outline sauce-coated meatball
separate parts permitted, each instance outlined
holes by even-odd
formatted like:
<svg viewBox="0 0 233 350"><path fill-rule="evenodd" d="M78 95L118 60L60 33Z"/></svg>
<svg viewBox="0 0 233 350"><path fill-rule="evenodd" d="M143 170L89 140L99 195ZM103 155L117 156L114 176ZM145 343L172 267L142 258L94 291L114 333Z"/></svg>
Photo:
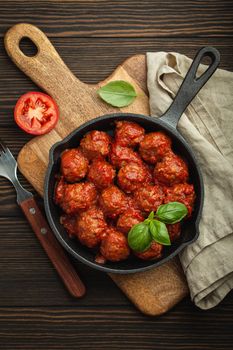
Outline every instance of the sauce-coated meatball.
<svg viewBox="0 0 233 350"><path fill-rule="evenodd" d="M146 251L142 252L135 252L135 255L139 258L143 260L152 260L160 258L162 254L163 246L160 244L154 241L152 241L151 245Z"/></svg>
<svg viewBox="0 0 233 350"><path fill-rule="evenodd" d="M193 185L189 184L185 183L187 184L177 184L171 187L166 187L164 188L164 192L165 196L164 203L174 202L180 202L186 205L186 206L188 210L188 216L192 216L191 215L193 209L195 198L195 193Z"/></svg>
<svg viewBox="0 0 233 350"><path fill-rule="evenodd" d="M171 152L169 154L164 157L161 161L157 163L154 170L154 174L155 182L157 181L164 185L171 186L178 183L183 183L187 181L189 175L187 166L183 159Z"/></svg>
<svg viewBox="0 0 233 350"><path fill-rule="evenodd" d="M137 203L140 209L144 212L148 213L152 211L156 211L159 206L163 203L164 198L164 194L162 188L158 185L145 185L147 186L140 187L134 194L135 201L137 201Z"/></svg>
<svg viewBox="0 0 233 350"><path fill-rule="evenodd" d="M117 143L122 146L129 147L134 147L138 144L143 140L145 134L145 130L139 125L137 123L125 121L116 122L115 138L116 142Z"/></svg>
<svg viewBox="0 0 233 350"><path fill-rule="evenodd" d="M180 156L173 153L171 138L162 131L151 132L146 134L144 128L138 124L127 120L115 121L114 137L103 131L93 130L85 134L76 148L65 150L61 155L60 173L54 176L57 180L54 193L54 201L60 208L61 214L60 221L69 236L78 239L80 243L92 250L96 264L103 264L108 261L116 262L127 259L131 252L127 239L128 234L134 226L144 222L150 212L156 212L161 204L172 202L180 202L186 205L188 213L185 219L190 217L194 207L195 197L194 186L187 183L189 179L189 172L187 164ZM161 258L164 246L156 242L151 235L152 241L144 252L132 251L135 256L143 260L152 260ZM178 242L181 234L182 222L166 225L172 244Z"/></svg>
<svg viewBox="0 0 233 350"><path fill-rule="evenodd" d="M140 143L139 152L141 156L144 160L145 161L149 163L154 164L166 154L171 148L171 140L167 135L162 132L152 132L147 134L146 134L144 138Z"/></svg>
<svg viewBox="0 0 233 350"><path fill-rule="evenodd" d="M100 157L106 157L109 153L110 151L111 139L110 137L106 132L95 130L86 134L80 142L80 145L84 154L89 160Z"/></svg>
<svg viewBox="0 0 233 350"><path fill-rule="evenodd" d="M63 225L67 232L70 237L72 237L76 235L76 218L77 217L65 214L60 217L60 223Z"/></svg>
<svg viewBox="0 0 233 350"><path fill-rule="evenodd" d="M74 214L86 209L90 207L96 202L97 198L97 193L94 184L87 182L83 182L85 183L67 184L64 187L64 192L63 197L59 203L65 213L70 214Z"/></svg>
<svg viewBox="0 0 233 350"><path fill-rule="evenodd" d="M105 215L110 218L115 218L125 211L127 209L128 205L128 201L126 196L118 187L114 186L110 186L102 191L99 200L100 205Z"/></svg>
<svg viewBox="0 0 233 350"><path fill-rule="evenodd" d="M107 227L102 210L96 207L92 207L78 216L76 224L76 230L79 241L84 245L90 248L93 248L100 244L101 241L105 234Z"/></svg>
<svg viewBox="0 0 233 350"><path fill-rule="evenodd" d="M112 144L112 145L109 157L109 161L117 168L121 168L122 167L130 162L139 163L137 164L142 164L142 160L138 154L138 153L127 147L123 147L116 143Z"/></svg>
<svg viewBox="0 0 233 350"><path fill-rule="evenodd" d="M107 162L106 161L101 159L98 159L93 161L93 162L90 166L87 178L92 182L94 183L97 189L101 190L108 187L113 184L114 179L115 175L115 171L112 165Z"/></svg>
<svg viewBox="0 0 233 350"><path fill-rule="evenodd" d="M128 233L133 226L141 222L145 219L139 211L133 209L129 209L129 210L120 215L117 222L117 229L125 234L129 234Z"/></svg>
<svg viewBox="0 0 233 350"><path fill-rule="evenodd" d="M106 235L103 239L101 243L100 250L101 254L108 260L114 262L115 262L127 259L130 253L130 250L128 246L127 240L123 233L116 230L110 227L107 231Z"/></svg>
<svg viewBox="0 0 233 350"><path fill-rule="evenodd" d="M171 243L172 242L173 242L179 238L181 233L181 225L179 221L178 223L172 224L168 224L166 225L167 227Z"/></svg>
<svg viewBox="0 0 233 350"><path fill-rule="evenodd" d="M117 178L118 178L118 184L123 191L127 193L131 193L139 188L144 185L151 182L152 178L150 173L146 166L142 164L132 163L132 162L128 164L127 164L119 170Z"/></svg>
<svg viewBox="0 0 233 350"><path fill-rule="evenodd" d="M61 156L61 172L63 175L66 181L71 182L76 182L84 178L86 175L88 168L88 160L81 151L82 150L76 149L68 149L63 152Z"/></svg>
<svg viewBox="0 0 233 350"><path fill-rule="evenodd" d="M60 205L62 201L64 194L66 183L65 185L64 179L62 176L57 182L55 187L54 200L57 205Z"/></svg>
<svg viewBox="0 0 233 350"><path fill-rule="evenodd" d="M133 195L134 194L128 194L127 197L127 207L130 209L135 210L139 212L140 212L140 210L138 204Z"/></svg>

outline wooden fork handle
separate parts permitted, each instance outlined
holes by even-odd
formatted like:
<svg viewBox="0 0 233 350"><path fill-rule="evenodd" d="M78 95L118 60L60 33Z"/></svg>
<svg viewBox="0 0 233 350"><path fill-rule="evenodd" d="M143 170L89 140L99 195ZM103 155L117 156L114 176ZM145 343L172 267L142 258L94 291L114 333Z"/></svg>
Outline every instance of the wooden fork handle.
<svg viewBox="0 0 233 350"><path fill-rule="evenodd" d="M85 287L74 268L68 259L63 249L56 239L45 218L41 211L37 205L34 197L32 197L23 201L19 204L22 209L32 228L40 242L42 246L46 252L53 265L57 271L71 295L78 298L83 296L85 293Z"/></svg>

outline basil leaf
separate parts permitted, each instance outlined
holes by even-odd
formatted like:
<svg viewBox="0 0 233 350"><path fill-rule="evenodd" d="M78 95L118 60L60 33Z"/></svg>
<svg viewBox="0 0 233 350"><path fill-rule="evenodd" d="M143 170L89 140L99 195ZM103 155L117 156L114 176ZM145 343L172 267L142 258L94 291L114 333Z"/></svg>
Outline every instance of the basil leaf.
<svg viewBox="0 0 233 350"><path fill-rule="evenodd" d="M147 219L144 220L144 223L148 225L150 224L151 220L153 220L154 216L154 212L152 211L151 211Z"/></svg>
<svg viewBox="0 0 233 350"><path fill-rule="evenodd" d="M169 234L167 228L165 224L157 220L153 220L150 224L150 231L153 238L156 242L161 244L164 245L171 245Z"/></svg>
<svg viewBox="0 0 233 350"><path fill-rule="evenodd" d="M151 211L148 217L148 219L153 219L154 217L154 213L155 212Z"/></svg>
<svg viewBox="0 0 233 350"><path fill-rule="evenodd" d="M100 88L97 92L102 99L109 104L116 107L122 107L127 106L132 103L135 98L137 94L133 86L129 83L125 81L121 80L117 80L111 82Z"/></svg>
<svg viewBox="0 0 233 350"><path fill-rule="evenodd" d="M170 203L162 205L159 206L157 210L156 215L159 219L165 223L167 223L171 224L176 223L180 221L186 216L188 212L187 208L183 203L177 202L170 202Z"/></svg>
<svg viewBox="0 0 233 350"><path fill-rule="evenodd" d="M149 226L143 223L139 223L139 224L134 225L131 229L128 234L128 243L131 249L137 252L142 252L148 249L150 246L152 239L152 238L149 231Z"/></svg>

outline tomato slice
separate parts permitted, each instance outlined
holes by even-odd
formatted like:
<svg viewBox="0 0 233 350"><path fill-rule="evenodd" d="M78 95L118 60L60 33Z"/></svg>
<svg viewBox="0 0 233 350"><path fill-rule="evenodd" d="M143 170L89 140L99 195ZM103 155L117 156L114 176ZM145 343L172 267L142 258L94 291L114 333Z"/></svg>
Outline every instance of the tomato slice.
<svg viewBox="0 0 233 350"><path fill-rule="evenodd" d="M28 133L35 135L41 135L47 133L52 130L58 121L59 113L58 107L56 103L49 95L39 92L28 92L20 97L17 102L14 109L14 118L19 127Z"/></svg>

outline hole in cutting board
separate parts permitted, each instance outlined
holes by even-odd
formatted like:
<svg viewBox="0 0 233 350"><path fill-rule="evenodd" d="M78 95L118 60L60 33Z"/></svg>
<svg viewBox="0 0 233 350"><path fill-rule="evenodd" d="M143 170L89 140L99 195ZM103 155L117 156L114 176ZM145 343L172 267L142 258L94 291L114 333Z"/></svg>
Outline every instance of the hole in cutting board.
<svg viewBox="0 0 233 350"><path fill-rule="evenodd" d="M37 47L31 39L27 37L24 37L20 40L19 45L19 46L21 50L26 56L31 57L35 56L38 52L38 48Z"/></svg>

